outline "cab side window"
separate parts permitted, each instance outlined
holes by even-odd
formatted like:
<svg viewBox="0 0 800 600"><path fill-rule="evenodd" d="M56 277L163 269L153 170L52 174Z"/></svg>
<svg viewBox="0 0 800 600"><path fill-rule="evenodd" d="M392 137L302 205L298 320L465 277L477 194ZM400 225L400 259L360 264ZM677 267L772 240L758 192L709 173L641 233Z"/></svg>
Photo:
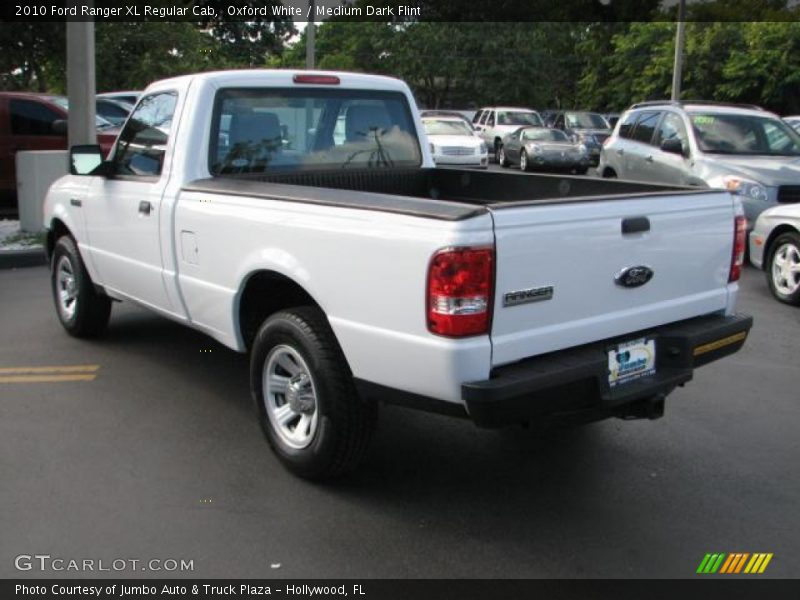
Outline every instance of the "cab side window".
<svg viewBox="0 0 800 600"><path fill-rule="evenodd" d="M50 109L39 102L21 99L10 99L9 106L11 131L13 135L48 136L58 135L53 130L53 123L62 118L58 113Z"/></svg>
<svg viewBox="0 0 800 600"><path fill-rule="evenodd" d="M495 125L495 115L494 111L490 111L486 120L486 126L489 127L494 127Z"/></svg>
<svg viewBox="0 0 800 600"><path fill-rule="evenodd" d="M161 173L177 99L176 92L162 92L145 97L140 101L130 117L120 135L113 161L116 174L127 176L158 177Z"/></svg>

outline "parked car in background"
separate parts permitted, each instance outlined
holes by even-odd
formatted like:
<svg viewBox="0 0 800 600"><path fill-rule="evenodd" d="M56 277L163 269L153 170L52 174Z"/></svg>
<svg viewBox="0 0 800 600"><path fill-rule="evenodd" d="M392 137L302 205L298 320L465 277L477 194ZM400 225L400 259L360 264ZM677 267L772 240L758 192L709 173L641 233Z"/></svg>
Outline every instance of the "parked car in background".
<svg viewBox="0 0 800 600"><path fill-rule="evenodd" d="M132 110L134 105L123 101L119 101L106 98L96 98L96 114L110 122L116 127L121 127Z"/></svg>
<svg viewBox="0 0 800 600"><path fill-rule="evenodd" d="M620 117L620 113L603 113L602 116L609 124L612 129L615 127Z"/></svg>
<svg viewBox="0 0 800 600"><path fill-rule="evenodd" d="M487 144L496 161L499 162L499 154L503 138L521 127L527 126L542 127L544 122L536 111L525 108L501 107L488 107L478 110L473 119L473 124L482 138Z"/></svg>
<svg viewBox="0 0 800 600"><path fill-rule="evenodd" d="M460 117L422 117L422 124L430 145L431 154L436 165L463 166L488 168L488 151L486 143L476 134L469 124L465 123Z"/></svg>
<svg viewBox="0 0 800 600"><path fill-rule="evenodd" d="M800 135L778 116L752 105L735 105L704 102L663 102L637 103L623 115L612 136L604 145L598 170L603 177L617 177L648 182L728 189L741 197L750 228L762 211L776 204L800 202Z"/></svg>
<svg viewBox="0 0 800 600"><path fill-rule="evenodd" d="M470 111L440 110L427 109L421 111L420 115L423 119L431 117L445 117L458 119L466 123L469 127L470 131L475 131L470 117L463 113Z"/></svg>
<svg viewBox="0 0 800 600"><path fill-rule="evenodd" d="M556 117L559 112L558 109L548 109L539 111L540 116L543 122L545 127L552 127L554 123Z"/></svg>
<svg viewBox="0 0 800 600"><path fill-rule="evenodd" d="M800 133L800 116L788 116L784 117L784 121L788 123L796 132Z"/></svg>
<svg viewBox="0 0 800 600"><path fill-rule="evenodd" d="M97 94L97 98L110 99L119 102L123 102L130 105L135 105L140 97L141 93L140 91L117 91L113 92L109 92Z"/></svg>
<svg viewBox="0 0 800 600"><path fill-rule="evenodd" d="M121 127L132 109L134 105L103 98L96 98L95 105L95 112L97 117L103 121L98 121L98 128L106 127L110 124L115 127ZM60 106L65 110L69 110L69 103L67 98L63 96L50 96L51 101Z"/></svg>
<svg viewBox="0 0 800 600"><path fill-rule="evenodd" d="M603 142L612 134L612 128L603 116L598 113L582 111L560 111L554 117L552 127L564 132L575 141L579 141L586 146L592 166L597 166Z"/></svg>
<svg viewBox="0 0 800 600"><path fill-rule="evenodd" d="M513 165L518 165L522 171L539 170L552 170L574 172L580 174L585 174L590 166L590 159L585 145L568 137L565 133L560 130L542 127L523 127L504 138L500 151L499 162L501 166L506 167Z"/></svg>
<svg viewBox="0 0 800 600"><path fill-rule="evenodd" d="M15 156L18 151L35 150L67 150L67 119L68 113L65 105L58 96L18 92L0 92L0 207L13 214L16 209L16 169ZM98 141L106 154L111 149L118 130L109 122L101 117L96 117Z"/></svg>
<svg viewBox="0 0 800 600"><path fill-rule="evenodd" d="M773 295L782 302L800 307L800 204L774 206L760 214L749 237L750 261L755 267L765 270L768 284Z"/></svg>

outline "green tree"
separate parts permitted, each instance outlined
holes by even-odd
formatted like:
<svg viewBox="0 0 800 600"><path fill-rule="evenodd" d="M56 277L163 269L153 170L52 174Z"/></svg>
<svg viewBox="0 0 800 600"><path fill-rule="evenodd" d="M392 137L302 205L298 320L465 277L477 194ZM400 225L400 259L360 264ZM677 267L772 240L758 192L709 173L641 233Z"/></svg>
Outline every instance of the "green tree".
<svg viewBox="0 0 800 600"><path fill-rule="evenodd" d="M49 83L54 76L65 70L65 26L61 23L16 22L12 25L6 24L0 27L0 67L0 89L44 91L49 91Z"/></svg>
<svg viewBox="0 0 800 600"><path fill-rule="evenodd" d="M730 54L722 70L723 81L719 85L717 89L719 99L753 102L785 114L800 112L800 23L794 22L754 22L741 24L743 44L739 51Z"/></svg>

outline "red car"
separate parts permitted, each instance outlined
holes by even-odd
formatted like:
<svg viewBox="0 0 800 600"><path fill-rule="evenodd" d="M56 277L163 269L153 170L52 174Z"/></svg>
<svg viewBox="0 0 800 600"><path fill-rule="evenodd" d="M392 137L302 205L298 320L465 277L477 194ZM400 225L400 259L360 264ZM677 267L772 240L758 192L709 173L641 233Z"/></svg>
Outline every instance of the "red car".
<svg viewBox="0 0 800 600"><path fill-rule="evenodd" d="M16 212L16 181L15 158L16 152L22 150L67 150L67 131L66 120L68 115L63 98L49 95L18 92L0 92L0 209L5 213ZM106 155L110 150L119 130L104 119L97 117L98 141Z"/></svg>

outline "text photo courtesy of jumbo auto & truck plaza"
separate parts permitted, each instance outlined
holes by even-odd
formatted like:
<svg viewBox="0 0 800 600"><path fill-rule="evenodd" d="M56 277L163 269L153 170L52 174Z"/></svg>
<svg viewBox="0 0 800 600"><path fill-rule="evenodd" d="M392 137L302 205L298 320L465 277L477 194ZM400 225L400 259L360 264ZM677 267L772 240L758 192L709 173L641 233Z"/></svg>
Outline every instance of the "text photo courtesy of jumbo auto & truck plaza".
<svg viewBox="0 0 800 600"><path fill-rule="evenodd" d="M800 8L791 2L748 3L591 0L496 2L337 0L266 2L226 0L20 2L0 9L0 598L459 598L567 598L796 597L800 544L796 361L800 348L800 82Z"/></svg>

